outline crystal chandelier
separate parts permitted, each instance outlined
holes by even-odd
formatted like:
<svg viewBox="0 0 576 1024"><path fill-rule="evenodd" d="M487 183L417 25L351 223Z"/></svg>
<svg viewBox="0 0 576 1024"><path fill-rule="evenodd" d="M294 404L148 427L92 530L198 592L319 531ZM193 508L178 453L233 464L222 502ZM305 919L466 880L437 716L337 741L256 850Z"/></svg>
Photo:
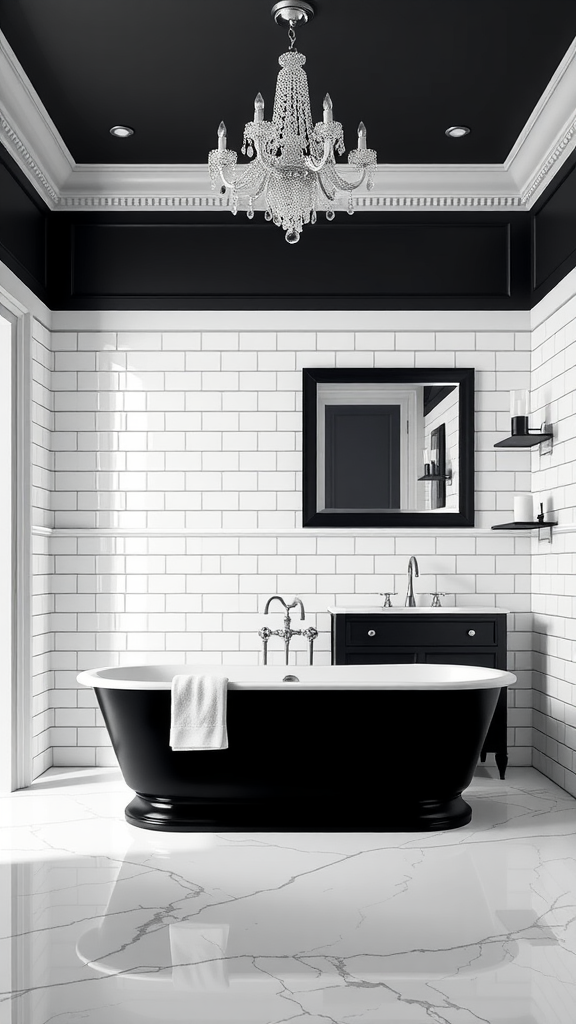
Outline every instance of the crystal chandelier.
<svg viewBox="0 0 576 1024"><path fill-rule="evenodd" d="M323 104L323 121L313 125L306 72L302 69L306 59L295 47L295 29L299 22L306 23L315 11L308 2L283 0L271 9L277 23L289 24L290 49L280 56L272 120L264 120L264 100L259 92L254 100L254 119L245 125L242 152L251 159L250 163L237 168L237 152L227 149L226 126L222 121L218 129L218 148L209 152L209 167L213 190L218 186L222 194L230 193L234 216L243 199L247 199L247 218L253 219L255 202L262 198L265 207L264 218L283 228L287 243L298 242L304 224L316 222L318 212L324 210L328 220L333 220L340 193L346 195L348 213L354 213L353 192L365 182L368 190L373 188L372 176L377 162L376 151L367 148L365 124L359 123L357 148L349 152L348 163L359 170L359 179L351 183L338 173L334 154L344 155L343 125L334 120L331 97L326 93Z"/></svg>

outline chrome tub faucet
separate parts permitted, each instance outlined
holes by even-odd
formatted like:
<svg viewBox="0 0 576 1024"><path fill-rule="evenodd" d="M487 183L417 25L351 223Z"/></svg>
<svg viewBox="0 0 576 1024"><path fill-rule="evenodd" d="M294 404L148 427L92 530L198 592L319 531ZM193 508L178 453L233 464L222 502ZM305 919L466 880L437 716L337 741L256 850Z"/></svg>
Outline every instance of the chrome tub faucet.
<svg viewBox="0 0 576 1024"><path fill-rule="evenodd" d="M267 600L264 612L266 616L269 612L269 607L274 600L279 600L285 610L284 627L280 630L271 630L267 627L263 627L257 632L263 643L263 664L267 665L267 654L268 642L271 636L279 636L284 640L285 650L285 664L289 665L289 650L292 637L296 635L303 635L309 642L309 664L313 665L313 644L319 632L312 626L304 630L292 630L290 610L299 606L301 620L305 619L305 611L302 600L296 596L289 605L280 595L274 595Z"/></svg>
<svg viewBox="0 0 576 1024"><path fill-rule="evenodd" d="M419 578L419 569L417 560L415 556L411 556L408 565L408 584L405 602L405 607L415 607L416 605L413 588L413 575Z"/></svg>

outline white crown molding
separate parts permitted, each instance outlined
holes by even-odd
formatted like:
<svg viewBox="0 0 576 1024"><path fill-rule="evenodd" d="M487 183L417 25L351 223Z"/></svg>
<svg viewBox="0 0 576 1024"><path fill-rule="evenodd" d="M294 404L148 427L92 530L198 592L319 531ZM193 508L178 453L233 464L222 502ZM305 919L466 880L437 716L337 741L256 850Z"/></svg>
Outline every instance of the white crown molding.
<svg viewBox="0 0 576 1024"><path fill-rule="evenodd" d="M23 141L16 133L0 109L0 128L3 134L3 140L7 149L11 151L17 162L36 187L41 186L41 194L49 205L55 205L58 201L58 194L53 186L32 156Z"/></svg>
<svg viewBox="0 0 576 1024"><path fill-rule="evenodd" d="M184 207L228 208L228 198L212 190L207 165L159 164L76 164L72 173L61 188L58 205L64 208L85 207L151 208Z"/></svg>
<svg viewBox="0 0 576 1024"><path fill-rule="evenodd" d="M229 210L229 198L212 191L207 165L189 165L79 164L61 190L58 205L67 208L153 208L157 209L190 207ZM520 197L511 190L510 181L500 165L381 165L374 176L374 190L370 193L360 193L356 202L359 209L403 208L522 208ZM345 178L353 175L346 165L341 170Z"/></svg>
<svg viewBox="0 0 576 1024"><path fill-rule="evenodd" d="M576 146L576 38L572 43L530 116L504 164L504 168L514 182L523 203L527 209L531 207Z"/></svg>
<svg viewBox="0 0 576 1024"><path fill-rule="evenodd" d="M523 193L522 200L528 209L532 207L541 193L551 180L574 149L576 144L576 119L572 119L567 127L560 140L550 152L545 162L529 185Z"/></svg>
<svg viewBox="0 0 576 1024"><path fill-rule="evenodd" d="M8 43L0 31L0 140L51 209L106 209L129 210L204 209L229 211L229 198L212 191L206 165L76 164L43 104ZM383 209L432 210L502 209L512 211L529 209L576 146L576 39L544 92L504 164L378 165L373 192L358 195L356 205L362 211ZM341 171L345 176L349 169L342 165Z"/></svg>
<svg viewBox="0 0 576 1024"><path fill-rule="evenodd" d="M57 205L61 189L73 171L74 161L32 84L17 59L5 36L0 31L0 112L1 140L23 172L51 208Z"/></svg>
<svg viewBox="0 0 576 1024"><path fill-rule="evenodd" d="M387 209L418 210L461 209L522 209L523 205L519 197L483 196L433 196L389 196L376 198L370 197L365 198L359 197L355 202L355 207L360 210Z"/></svg>

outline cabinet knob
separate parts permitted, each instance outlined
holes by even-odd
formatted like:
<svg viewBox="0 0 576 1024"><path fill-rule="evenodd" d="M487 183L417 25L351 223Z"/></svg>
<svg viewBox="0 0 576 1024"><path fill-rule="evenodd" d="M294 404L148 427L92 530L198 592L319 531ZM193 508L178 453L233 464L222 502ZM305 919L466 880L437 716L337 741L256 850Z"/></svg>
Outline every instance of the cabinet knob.
<svg viewBox="0 0 576 1024"><path fill-rule="evenodd" d="M468 632L468 636L472 637L476 635L476 631L473 629L469 629Z"/></svg>
<svg viewBox="0 0 576 1024"><path fill-rule="evenodd" d="M374 629L370 629L369 631L368 629L368 635L369 637L373 637L376 635L376 631Z"/></svg>

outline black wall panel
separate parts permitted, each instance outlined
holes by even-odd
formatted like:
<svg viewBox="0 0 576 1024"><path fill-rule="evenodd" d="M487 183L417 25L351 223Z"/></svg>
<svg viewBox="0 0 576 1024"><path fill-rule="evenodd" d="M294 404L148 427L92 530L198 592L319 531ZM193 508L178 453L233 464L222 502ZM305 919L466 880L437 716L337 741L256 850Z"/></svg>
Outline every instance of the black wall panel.
<svg viewBox="0 0 576 1024"><path fill-rule="evenodd" d="M533 260L532 275L533 297L531 305L535 304L571 270L576 266L576 157L573 156L553 180L533 209Z"/></svg>
<svg viewBox="0 0 576 1024"><path fill-rule="evenodd" d="M525 213L406 213L341 215L336 221L308 227L295 247L285 243L283 232L272 225L222 213L117 213L58 213L51 223L51 303L54 308L269 308L507 308L526 308L529 300L529 217Z"/></svg>
<svg viewBox="0 0 576 1024"><path fill-rule="evenodd" d="M335 221L307 227L296 247L286 245L282 231L258 219L249 223L241 213L236 219L229 212L50 212L8 153L0 146L0 260L53 309L125 308L192 309L228 308L373 309L530 309L576 265L576 154L571 156L530 213L493 211L356 213L352 219L342 212Z"/></svg>
<svg viewBox="0 0 576 1024"><path fill-rule="evenodd" d="M48 209L7 152L0 145L0 259L29 287L42 299L46 301L46 226L49 213Z"/></svg>

